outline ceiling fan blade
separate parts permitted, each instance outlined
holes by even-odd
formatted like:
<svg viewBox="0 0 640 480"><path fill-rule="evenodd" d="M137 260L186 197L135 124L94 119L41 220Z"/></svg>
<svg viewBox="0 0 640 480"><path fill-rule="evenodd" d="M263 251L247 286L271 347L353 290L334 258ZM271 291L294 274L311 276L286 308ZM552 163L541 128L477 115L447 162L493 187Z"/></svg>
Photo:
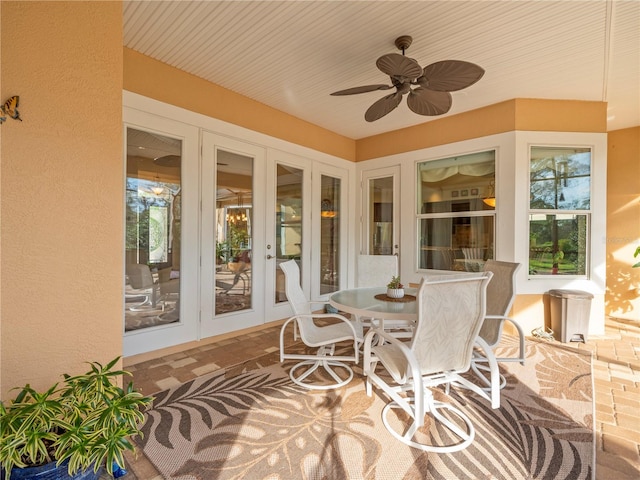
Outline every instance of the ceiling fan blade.
<svg viewBox="0 0 640 480"><path fill-rule="evenodd" d="M403 55L395 53L380 56L376 62L376 66L384 73L392 77L403 77L409 80L413 80L422 75L423 71L417 61Z"/></svg>
<svg viewBox="0 0 640 480"><path fill-rule="evenodd" d="M418 87L409 92L407 99L407 103L409 107L413 112L421 115L434 116L443 114L448 112L452 104L452 98L451 94L447 92L435 91Z"/></svg>
<svg viewBox="0 0 640 480"><path fill-rule="evenodd" d="M372 122L381 118L396 108L402 100L402 93L398 92L395 92L384 97L372 104L365 113L365 121Z"/></svg>
<svg viewBox="0 0 640 480"><path fill-rule="evenodd" d="M355 87L346 89L331 93L330 95L336 96L357 94L369 92L379 90L387 90L393 88L393 85L379 84L371 85Z"/></svg>
<svg viewBox="0 0 640 480"><path fill-rule="evenodd" d="M475 64L469 62L453 60L446 60L433 63L425 67L422 74L417 80L421 87L443 92L448 92L460 90L469 87L481 79L485 72L482 68Z"/></svg>

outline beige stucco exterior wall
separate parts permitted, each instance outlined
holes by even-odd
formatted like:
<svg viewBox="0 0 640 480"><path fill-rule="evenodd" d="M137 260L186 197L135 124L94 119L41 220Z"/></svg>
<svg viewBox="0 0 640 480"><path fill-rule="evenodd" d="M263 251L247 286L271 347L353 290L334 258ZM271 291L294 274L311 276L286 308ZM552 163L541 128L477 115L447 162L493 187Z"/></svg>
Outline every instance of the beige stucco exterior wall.
<svg viewBox="0 0 640 480"><path fill-rule="evenodd" d="M58 380L63 372L74 373L85 371L87 361L107 362L122 352L122 214L123 210L122 57L122 2L43 2L1 1L1 100L19 94L22 122L9 120L3 124L0 157L0 243L2 250L0 269L1 308L0 313L0 398L9 399L9 389L30 382L35 388L43 388Z"/></svg>
<svg viewBox="0 0 640 480"><path fill-rule="evenodd" d="M635 263L640 262L640 257L633 257L636 247L640 246L640 126L609 132L608 138L607 221L606 245L607 251L607 288L605 300L606 312L610 316L640 321L640 268L630 268Z"/></svg>
<svg viewBox="0 0 640 480"><path fill-rule="evenodd" d="M136 93L240 126L344 159L355 161L355 141L348 138L312 124L187 73L129 49L124 48L124 89Z"/></svg>
<svg viewBox="0 0 640 480"><path fill-rule="evenodd" d="M513 131L606 132L606 102L598 102L532 99L513 99L507 101L455 115L438 119L411 127L361 139L356 142L356 160L361 161L477 138Z"/></svg>

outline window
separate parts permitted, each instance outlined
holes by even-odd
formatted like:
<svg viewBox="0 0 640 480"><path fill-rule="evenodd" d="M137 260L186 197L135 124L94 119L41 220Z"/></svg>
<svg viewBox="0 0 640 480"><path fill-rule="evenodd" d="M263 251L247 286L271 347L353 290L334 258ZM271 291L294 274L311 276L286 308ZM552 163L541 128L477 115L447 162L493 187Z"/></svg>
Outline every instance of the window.
<svg viewBox="0 0 640 480"><path fill-rule="evenodd" d="M417 168L418 187L417 191L418 251L418 269L458 270L475 271L481 270L486 260L494 257L495 217L495 151L482 152L437 160L418 163Z"/></svg>
<svg viewBox="0 0 640 480"><path fill-rule="evenodd" d="M126 210L125 237L125 331L131 331L179 321L180 290L181 238L182 140L127 127L127 149L125 206Z"/></svg>
<svg viewBox="0 0 640 480"><path fill-rule="evenodd" d="M325 294L332 293L340 289L340 241L341 179L332 177L327 175L321 175L321 185L322 199L320 207L321 224L320 241L320 260L321 264L320 293Z"/></svg>
<svg viewBox="0 0 640 480"><path fill-rule="evenodd" d="M536 146L531 148L530 163L529 247L529 272L531 276L552 275L586 276L587 268L587 251L591 202L591 150L587 148L546 147Z"/></svg>

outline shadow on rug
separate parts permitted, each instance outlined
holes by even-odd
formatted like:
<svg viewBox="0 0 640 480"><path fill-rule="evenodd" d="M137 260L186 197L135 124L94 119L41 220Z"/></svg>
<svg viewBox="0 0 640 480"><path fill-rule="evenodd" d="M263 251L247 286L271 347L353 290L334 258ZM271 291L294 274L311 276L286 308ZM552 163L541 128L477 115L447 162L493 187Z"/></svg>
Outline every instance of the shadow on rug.
<svg viewBox="0 0 640 480"><path fill-rule="evenodd" d="M288 376L289 363L279 365L277 353L258 358L234 368L204 376L158 394L144 426L144 440L139 443L145 454L166 479L310 479L500 479L590 479L593 471L594 445L591 354L558 344L551 344L531 339L527 341L527 361L525 367L515 364L500 365L508 383L502 392L500 409L492 410L488 402L462 389L452 390L448 396L441 390L434 390L437 399L447 399L468 414L477 430L472 446L462 451L445 455L417 451L395 440L382 425L381 411L388 400L375 392L371 398L366 396L362 377L357 377L346 387L332 391L309 391L293 385ZM447 434L429 423L424 427L435 439ZM506 339L502 353L517 347L512 339Z"/></svg>

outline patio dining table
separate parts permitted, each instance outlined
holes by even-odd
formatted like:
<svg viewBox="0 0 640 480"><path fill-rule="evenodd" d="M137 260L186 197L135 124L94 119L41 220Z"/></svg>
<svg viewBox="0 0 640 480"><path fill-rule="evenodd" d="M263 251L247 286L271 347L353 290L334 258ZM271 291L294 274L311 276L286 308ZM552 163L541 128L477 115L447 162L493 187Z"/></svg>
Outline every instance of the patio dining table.
<svg viewBox="0 0 640 480"><path fill-rule="evenodd" d="M383 299L386 295L386 287L368 287L342 290L332 294L329 298L329 304L340 311L363 317L367 317L375 319L379 322L379 326L383 329L385 320L392 321L404 321L417 322L417 302L415 296L417 292L417 288L405 288L405 294L407 298L402 301L396 301ZM500 404L500 384L498 366L493 352L479 336L477 341L486 346L482 348L489 359L489 366L492 377L492 382L490 387L492 407L497 408Z"/></svg>
<svg viewBox="0 0 640 480"><path fill-rule="evenodd" d="M384 320L400 320L413 322L417 322L417 308L415 296L417 290L413 288L405 289L405 298L396 300L380 298L386 296L386 287L369 287L365 288L357 288L342 290L335 293L330 296L329 301L330 305L339 310L356 316L373 318L380 321L380 326L384 329Z"/></svg>

